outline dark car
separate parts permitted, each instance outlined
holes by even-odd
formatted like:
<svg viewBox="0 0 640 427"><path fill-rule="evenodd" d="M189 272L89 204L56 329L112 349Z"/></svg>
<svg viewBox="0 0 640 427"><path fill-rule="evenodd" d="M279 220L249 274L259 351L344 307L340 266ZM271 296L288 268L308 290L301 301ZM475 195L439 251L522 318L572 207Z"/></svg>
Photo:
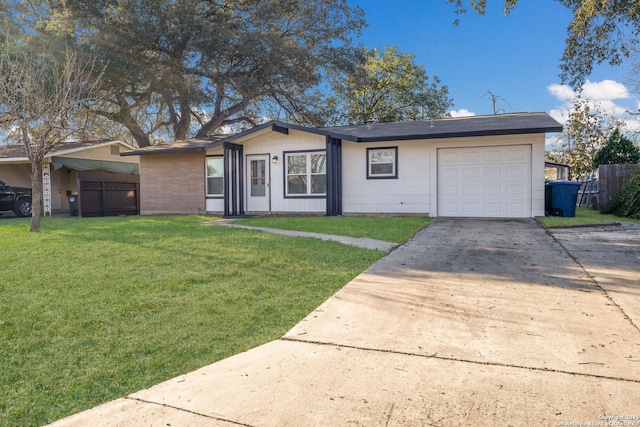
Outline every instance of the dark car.
<svg viewBox="0 0 640 427"><path fill-rule="evenodd" d="M29 188L13 187L0 180L0 214L7 212L14 212L16 216L22 217L31 216L32 212L32 190Z"/></svg>

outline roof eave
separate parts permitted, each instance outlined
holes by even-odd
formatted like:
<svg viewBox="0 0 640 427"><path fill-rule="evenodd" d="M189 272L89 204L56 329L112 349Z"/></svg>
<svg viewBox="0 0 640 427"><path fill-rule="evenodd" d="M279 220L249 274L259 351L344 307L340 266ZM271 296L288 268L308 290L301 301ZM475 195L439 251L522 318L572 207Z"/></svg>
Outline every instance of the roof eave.
<svg viewBox="0 0 640 427"><path fill-rule="evenodd" d="M219 146L225 140L218 140L210 143L197 146L175 147L168 147L160 149L150 150L141 149L128 152L120 153L120 156L133 156L150 155L154 154L158 155L163 154L195 153L200 152L204 152L212 148Z"/></svg>
<svg viewBox="0 0 640 427"><path fill-rule="evenodd" d="M255 133L269 128L272 131L285 134L285 130L294 130L326 136L332 133L315 128L307 127L299 125L287 123L275 120L273 120L244 131L219 141L217 142L233 142L247 137Z"/></svg>
<svg viewBox="0 0 640 427"><path fill-rule="evenodd" d="M382 142L408 140L442 139L449 138L473 137L492 136L515 135L529 134L552 133L561 132L563 127L546 127L542 128L509 129L493 130L488 130L464 132L452 132L436 134L419 134L392 136L372 137L359 137L348 135L343 135L333 134L334 137L359 143L374 142Z"/></svg>
<svg viewBox="0 0 640 427"><path fill-rule="evenodd" d="M202 147L176 147L174 148L170 148L154 150L137 150L129 152L120 153L120 156L129 156L159 154L167 154L186 153L193 152L206 151L206 148Z"/></svg>

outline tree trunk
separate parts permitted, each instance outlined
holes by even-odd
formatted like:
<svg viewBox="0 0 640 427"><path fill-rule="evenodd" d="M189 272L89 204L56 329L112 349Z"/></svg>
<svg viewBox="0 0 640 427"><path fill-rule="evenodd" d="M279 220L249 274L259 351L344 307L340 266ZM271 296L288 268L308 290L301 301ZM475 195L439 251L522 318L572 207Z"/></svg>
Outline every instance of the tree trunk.
<svg viewBox="0 0 640 427"><path fill-rule="evenodd" d="M137 123L132 123L126 122L125 126L130 132L137 144L139 148L150 146L151 144L149 135L145 132L140 127Z"/></svg>
<svg viewBox="0 0 640 427"><path fill-rule="evenodd" d="M36 232L40 230L40 225L42 213L42 160L32 159L31 162L32 201L32 213L30 226L29 230Z"/></svg>
<svg viewBox="0 0 640 427"><path fill-rule="evenodd" d="M188 102L184 101L180 105L181 111L180 118L176 125L174 125L174 135L176 140L182 140L186 138L189 128L191 121L190 106Z"/></svg>

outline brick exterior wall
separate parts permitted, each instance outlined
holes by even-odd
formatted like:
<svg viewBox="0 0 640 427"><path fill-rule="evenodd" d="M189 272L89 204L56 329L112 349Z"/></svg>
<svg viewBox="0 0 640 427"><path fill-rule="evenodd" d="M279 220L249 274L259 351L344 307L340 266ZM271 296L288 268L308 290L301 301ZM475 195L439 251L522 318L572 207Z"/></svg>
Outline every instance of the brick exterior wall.
<svg viewBox="0 0 640 427"><path fill-rule="evenodd" d="M141 211L141 215L171 214L205 214L205 152L198 153L156 154L140 156Z"/></svg>

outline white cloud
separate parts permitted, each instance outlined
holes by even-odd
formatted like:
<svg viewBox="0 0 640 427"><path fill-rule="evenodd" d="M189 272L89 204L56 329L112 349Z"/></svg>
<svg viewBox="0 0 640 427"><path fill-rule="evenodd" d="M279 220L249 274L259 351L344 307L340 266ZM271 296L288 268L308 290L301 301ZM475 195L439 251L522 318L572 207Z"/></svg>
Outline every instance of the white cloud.
<svg viewBox="0 0 640 427"><path fill-rule="evenodd" d="M598 107L599 110L608 115L615 117L620 117L626 115L628 112L628 108L616 104L613 100L605 99L606 100L596 101L590 100L590 102L594 107Z"/></svg>
<svg viewBox="0 0 640 427"><path fill-rule="evenodd" d="M570 87L566 85L553 84L549 86L548 85L547 89L549 93L558 99L562 101L569 101L575 98L576 94Z"/></svg>
<svg viewBox="0 0 640 427"><path fill-rule="evenodd" d="M621 99L627 99L631 97L630 93L624 85L618 82L611 80L604 80L600 82L592 82L587 80L582 87L582 98L589 99L595 101L599 101Z"/></svg>
<svg viewBox="0 0 640 427"><path fill-rule="evenodd" d="M459 110L453 110L449 111L450 116L454 118L459 117L466 117L473 116L477 115L475 113L465 109L461 109Z"/></svg>
<svg viewBox="0 0 640 427"><path fill-rule="evenodd" d="M631 98L631 94L627 88L621 83L607 79L599 82L592 82L587 80L581 88L581 98L593 101L607 101L619 99L627 99ZM567 85L552 84L547 87L548 92L553 96L561 101L571 101L576 97L577 93Z"/></svg>
<svg viewBox="0 0 640 427"><path fill-rule="evenodd" d="M551 110L549 114L550 116L561 124L564 125L566 124L568 112L568 108L565 108L561 109L555 109Z"/></svg>
<svg viewBox="0 0 640 427"><path fill-rule="evenodd" d="M625 120L626 129L632 132L640 132L640 121L636 115L635 117Z"/></svg>
<svg viewBox="0 0 640 427"><path fill-rule="evenodd" d="M580 93L580 97L587 102L592 109L597 110L609 117L618 119L625 123L625 130L630 131L635 131L640 128L640 122L637 117L629 115L629 110L636 108L640 111L640 100L635 99L631 100L632 96L629 90L621 83L611 80L606 79L598 82L592 82L588 80L582 87ZM550 116L560 123L564 125L573 107L573 102L578 93L574 91L567 85L552 84L547 87L547 91L553 96L563 103L549 112Z"/></svg>

